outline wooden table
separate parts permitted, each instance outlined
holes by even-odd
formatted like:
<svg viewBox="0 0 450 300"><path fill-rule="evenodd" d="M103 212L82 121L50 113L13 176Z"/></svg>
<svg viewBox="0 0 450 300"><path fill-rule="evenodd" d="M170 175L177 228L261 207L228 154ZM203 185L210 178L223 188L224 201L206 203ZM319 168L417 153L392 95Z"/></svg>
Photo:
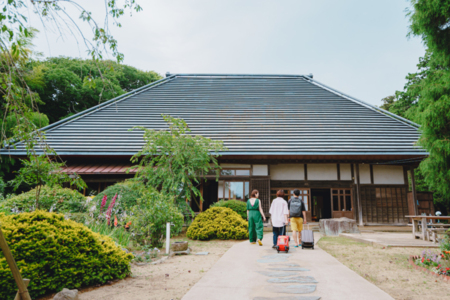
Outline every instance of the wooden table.
<svg viewBox="0 0 450 300"><path fill-rule="evenodd" d="M428 226L440 227L444 228L450 226L447 224L437 223L427 224L427 220L446 220L450 221L450 216L437 216L415 215L408 215L404 217L406 217L411 218L413 223L412 225L413 229L412 230L414 240L416 238L421 238L425 241L429 240L429 238L427 232ZM419 221L421 221L422 229L423 230L419 231Z"/></svg>

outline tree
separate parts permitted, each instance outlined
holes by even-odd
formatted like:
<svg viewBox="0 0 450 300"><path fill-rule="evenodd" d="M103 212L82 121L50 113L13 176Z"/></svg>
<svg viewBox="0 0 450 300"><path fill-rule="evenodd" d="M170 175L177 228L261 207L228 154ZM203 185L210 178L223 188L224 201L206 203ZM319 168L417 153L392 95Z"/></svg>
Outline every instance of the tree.
<svg viewBox="0 0 450 300"><path fill-rule="evenodd" d="M408 13L410 17L410 35L420 36L427 48L427 52L424 58L420 60L418 73L408 75L408 82L403 92L397 94L398 101L394 106L401 107L405 112L405 116L420 124L421 135L418 144L428 150L430 154L420 165L420 171L429 187L441 195L450 195L450 25L450 0L411 0L414 9ZM446 196L447 207L450 207L449 196Z"/></svg>
<svg viewBox="0 0 450 300"><path fill-rule="evenodd" d="M216 157L219 156L219 151L226 150L223 145L223 141L216 141L200 136L194 136L189 134L190 130L184 120L162 115L164 121L168 123L168 130L154 130L141 127L134 127L133 129L143 130L145 143L141 151L140 151L132 157L132 163L140 163L131 169L137 169L136 173L136 177L146 182L148 186L155 188L159 188L163 194L169 194L174 201L183 202L191 201L193 195L203 199L198 187L200 182L208 172L215 169L217 177L220 168Z"/></svg>
<svg viewBox="0 0 450 300"><path fill-rule="evenodd" d="M62 57L49 58L44 61L35 61L29 64L30 72L37 75L41 80L27 81L32 91L36 92L40 98L39 111L47 115L51 123L86 109L162 78L160 75L153 71L145 72L130 66L120 64L116 62L108 60L104 61L99 61Z"/></svg>
<svg viewBox="0 0 450 300"><path fill-rule="evenodd" d="M46 145L44 133L36 129L40 128L33 121L34 114L39 113L38 105L42 104L36 94L28 85L27 75L24 71L22 61L16 58L26 56L29 51L23 51L26 49L21 41L32 39L33 33L27 17L31 13L37 14L43 24L44 28L52 27L57 29L63 39L64 28L73 35L78 35L86 47L93 60L97 61L103 58L103 52L109 50L119 63L123 60L123 55L118 50L117 42L109 32L109 23L121 27L119 19L127 10L139 12L142 8L133 0L124 0L124 2L113 0L105 0L105 13L104 24L100 25L92 16L91 12L87 10L75 0L49 0L45 1L25 0L9 0L2 2L0 13L0 52L2 56L0 60L0 90L2 97L3 120L12 115L16 124L12 129L13 133L11 137L3 124L0 139L1 147L14 145L18 142L24 142L31 163L33 159L37 160L46 159L49 164L57 163L58 157L55 151ZM92 31L92 39L89 39L79 26L84 21ZM79 11L74 14L65 8L70 5ZM34 148L37 142L39 146L39 150Z"/></svg>

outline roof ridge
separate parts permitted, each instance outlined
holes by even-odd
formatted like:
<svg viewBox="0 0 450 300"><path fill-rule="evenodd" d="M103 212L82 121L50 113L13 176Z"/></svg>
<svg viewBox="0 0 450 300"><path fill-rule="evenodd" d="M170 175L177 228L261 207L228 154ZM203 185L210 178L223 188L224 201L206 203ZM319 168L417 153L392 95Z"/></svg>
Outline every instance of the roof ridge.
<svg viewBox="0 0 450 300"><path fill-rule="evenodd" d="M166 76L188 77L249 77L270 78L275 78L273 77L280 78L312 78L312 74L308 75L285 74L238 74L216 73L172 73L168 72L167 71Z"/></svg>

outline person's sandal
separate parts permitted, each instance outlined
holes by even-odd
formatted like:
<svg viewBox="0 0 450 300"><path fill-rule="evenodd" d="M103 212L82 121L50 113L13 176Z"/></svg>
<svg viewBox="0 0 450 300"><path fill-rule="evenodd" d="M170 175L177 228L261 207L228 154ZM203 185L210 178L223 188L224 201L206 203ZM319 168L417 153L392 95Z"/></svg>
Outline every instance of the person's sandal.
<svg viewBox="0 0 450 300"><path fill-rule="evenodd" d="M251 242L251 244L256 244L256 242Z"/></svg>
<svg viewBox="0 0 450 300"><path fill-rule="evenodd" d="M262 242L259 238L258 240L258 244L261 246L263 246Z"/></svg>

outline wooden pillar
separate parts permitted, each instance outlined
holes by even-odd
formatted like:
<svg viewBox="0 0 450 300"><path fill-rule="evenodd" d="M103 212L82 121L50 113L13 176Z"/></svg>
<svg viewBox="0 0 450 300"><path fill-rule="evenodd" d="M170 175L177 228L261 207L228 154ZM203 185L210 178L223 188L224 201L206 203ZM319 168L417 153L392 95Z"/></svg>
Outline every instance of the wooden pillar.
<svg viewBox="0 0 450 300"><path fill-rule="evenodd" d="M200 187L200 191L201 195L200 200L200 208L199 206L200 212L203 212L203 198L204 194L203 189L203 182L201 182Z"/></svg>
<svg viewBox="0 0 450 300"><path fill-rule="evenodd" d="M413 199L413 203L414 211L415 215L418 215L417 199L416 186L415 182L414 167L412 166L410 166L411 180L412 195Z"/></svg>
<svg viewBox="0 0 450 300"><path fill-rule="evenodd" d="M31 298L27 289L26 284L22 278L22 277L14 259L1 229L1 224L0 226L0 247L11 270L14 278L19 290L18 294L20 295L20 299L23 300L31 300Z"/></svg>
<svg viewBox="0 0 450 300"><path fill-rule="evenodd" d="M356 189L357 195L358 215L358 222L360 226L362 226L364 225L363 220L362 208L361 201L360 182L359 163L355 164L356 168L356 181L357 185Z"/></svg>

